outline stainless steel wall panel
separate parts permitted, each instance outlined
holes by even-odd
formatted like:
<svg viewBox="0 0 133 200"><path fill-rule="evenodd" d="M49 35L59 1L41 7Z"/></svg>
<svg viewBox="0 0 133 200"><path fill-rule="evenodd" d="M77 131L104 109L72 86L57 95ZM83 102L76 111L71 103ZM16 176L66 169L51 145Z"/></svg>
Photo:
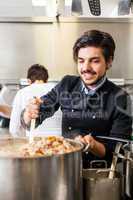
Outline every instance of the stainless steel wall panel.
<svg viewBox="0 0 133 200"><path fill-rule="evenodd" d="M25 77L27 70L28 67L32 64L37 63L41 63L47 66L52 66L53 64L53 56L52 49L51 47L53 42L52 29L53 28L51 24L44 24L46 25L39 24L35 24L29 23L31 24L23 23L0 23L0 61L1 59L0 66L0 79L8 78L11 79L18 79L21 77Z"/></svg>
<svg viewBox="0 0 133 200"><path fill-rule="evenodd" d="M30 0L5 0L7 1L0 0L0 16L3 17L9 17L13 16L17 17L20 16L32 16L32 1Z"/></svg>

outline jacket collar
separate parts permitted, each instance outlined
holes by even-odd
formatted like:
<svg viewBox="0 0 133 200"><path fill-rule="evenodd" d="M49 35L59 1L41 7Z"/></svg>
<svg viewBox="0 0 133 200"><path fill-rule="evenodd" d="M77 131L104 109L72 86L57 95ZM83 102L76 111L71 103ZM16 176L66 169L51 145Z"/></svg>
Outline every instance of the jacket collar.
<svg viewBox="0 0 133 200"><path fill-rule="evenodd" d="M91 95L95 94L97 90L103 86L107 79L106 75L105 77L104 75L96 84L93 88L89 88L87 87L86 86L83 81L81 82L82 88L82 92L83 92L87 95Z"/></svg>

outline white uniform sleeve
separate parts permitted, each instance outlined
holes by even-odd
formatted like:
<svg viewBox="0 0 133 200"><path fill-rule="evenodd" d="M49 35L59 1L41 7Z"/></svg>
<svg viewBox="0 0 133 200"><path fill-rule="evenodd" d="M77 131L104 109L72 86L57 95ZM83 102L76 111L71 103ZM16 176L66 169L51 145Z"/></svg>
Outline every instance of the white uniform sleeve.
<svg viewBox="0 0 133 200"><path fill-rule="evenodd" d="M13 137L20 136L21 128L20 118L21 114L23 108L22 107L21 101L22 99L20 91L18 91L15 97L13 102L11 115L10 120L9 130L11 134Z"/></svg>
<svg viewBox="0 0 133 200"><path fill-rule="evenodd" d="M2 90L0 92L0 105L2 105L6 106L6 105L10 107L12 106L10 104L9 106L9 102L8 104L7 99L9 99L10 93L7 87L5 86L3 86ZM0 116L7 118L8 118L10 117L6 115L2 112L0 112Z"/></svg>

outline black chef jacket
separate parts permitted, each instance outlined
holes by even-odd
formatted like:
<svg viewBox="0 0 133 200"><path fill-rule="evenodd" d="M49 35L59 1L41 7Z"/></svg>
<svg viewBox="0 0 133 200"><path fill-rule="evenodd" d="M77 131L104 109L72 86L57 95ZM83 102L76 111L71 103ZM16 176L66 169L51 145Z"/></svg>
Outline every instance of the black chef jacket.
<svg viewBox="0 0 133 200"><path fill-rule="evenodd" d="M43 103L40 108L40 116L37 121L37 125L41 123L44 119L53 115L55 111L57 111L60 106L63 115L62 118L62 135L65 137L72 138L78 135L85 135L90 133L98 140L97 136L106 136L124 138L129 139L132 131L132 122L130 105L131 105L130 99L127 93L113 83L107 79L103 84L94 94L90 95L86 95L82 87L82 82L80 77L74 76L65 76L59 83L56 87L51 90L48 94L41 97ZM112 158L112 151L114 151L114 147L112 141L105 142L106 148L106 154L104 159L110 162ZM83 156L86 160L100 159L90 153Z"/></svg>

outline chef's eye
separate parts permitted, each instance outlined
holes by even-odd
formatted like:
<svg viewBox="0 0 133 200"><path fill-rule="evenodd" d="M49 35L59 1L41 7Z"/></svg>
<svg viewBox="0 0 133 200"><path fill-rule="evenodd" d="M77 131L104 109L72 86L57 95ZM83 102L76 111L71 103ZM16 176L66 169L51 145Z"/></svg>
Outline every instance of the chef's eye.
<svg viewBox="0 0 133 200"><path fill-rule="evenodd" d="M91 62L95 63L99 63L101 61L99 59L95 59Z"/></svg>
<svg viewBox="0 0 133 200"><path fill-rule="evenodd" d="M84 60L82 59L78 59L78 63L84 63Z"/></svg>

